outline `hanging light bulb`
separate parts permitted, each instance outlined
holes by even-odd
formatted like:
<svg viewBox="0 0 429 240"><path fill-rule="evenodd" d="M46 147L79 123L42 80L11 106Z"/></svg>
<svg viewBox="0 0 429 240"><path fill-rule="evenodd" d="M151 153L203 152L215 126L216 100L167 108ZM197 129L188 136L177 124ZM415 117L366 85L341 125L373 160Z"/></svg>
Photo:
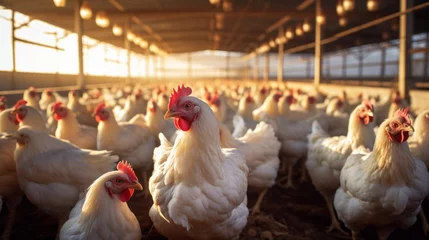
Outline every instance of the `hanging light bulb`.
<svg viewBox="0 0 429 240"><path fill-rule="evenodd" d="M220 37L216 32L213 37L213 39L215 42L219 42L220 41Z"/></svg>
<svg viewBox="0 0 429 240"><path fill-rule="evenodd" d="M281 38L279 37L275 39L275 43L278 45L281 44Z"/></svg>
<svg viewBox="0 0 429 240"><path fill-rule="evenodd" d="M136 45L140 45L140 44L143 40L141 37L137 36L136 36L133 41L134 44Z"/></svg>
<svg viewBox="0 0 429 240"><path fill-rule="evenodd" d="M232 1L230 0L224 0L222 4L222 7L225 12L231 12L233 9Z"/></svg>
<svg viewBox="0 0 429 240"><path fill-rule="evenodd" d="M130 32L128 32L127 35L127 40L130 41L135 41L133 40L137 37L136 36L134 33Z"/></svg>
<svg viewBox="0 0 429 240"><path fill-rule="evenodd" d="M390 38L390 34L387 32L383 32L382 34L382 38L385 42L386 41Z"/></svg>
<svg viewBox="0 0 429 240"><path fill-rule="evenodd" d="M159 49L158 48L155 44L151 44L149 48L150 50L151 51L155 53L158 52Z"/></svg>
<svg viewBox="0 0 429 240"><path fill-rule="evenodd" d="M294 34L290 28L289 27L285 34L286 38L289 39L293 39L294 35Z"/></svg>
<svg viewBox="0 0 429 240"><path fill-rule="evenodd" d="M209 0L210 3L214 5L218 4L219 2L219 0Z"/></svg>
<svg viewBox="0 0 429 240"><path fill-rule="evenodd" d="M339 25L343 27L347 25L347 19L344 17L340 17L339 20Z"/></svg>
<svg viewBox="0 0 429 240"><path fill-rule="evenodd" d="M81 6L80 10L80 14L81 18L87 20L91 18L92 16L92 11L90 6L88 2L89 1L84 1Z"/></svg>
<svg viewBox="0 0 429 240"><path fill-rule="evenodd" d="M269 46L272 48L273 48L277 45L276 44L274 40L270 40L269 42Z"/></svg>
<svg viewBox="0 0 429 240"><path fill-rule="evenodd" d="M342 0L338 0L336 7L336 11L339 16L343 16L344 14L344 9L343 5Z"/></svg>
<svg viewBox="0 0 429 240"><path fill-rule="evenodd" d="M96 23L99 27L106 28L110 25L110 21L105 11L99 11L96 16L96 20L95 18Z"/></svg>
<svg viewBox="0 0 429 240"><path fill-rule="evenodd" d="M355 4L354 0L343 0L343 5L344 11L352 11L354 8Z"/></svg>
<svg viewBox="0 0 429 240"><path fill-rule="evenodd" d="M303 34L303 30L301 26L302 25L298 25L295 30L295 34L298 36L302 36Z"/></svg>
<svg viewBox="0 0 429 240"><path fill-rule="evenodd" d="M370 11L374 11L378 10L379 4L377 0L368 0L367 3L367 9Z"/></svg>
<svg viewBox="0 0 429 240"><path fill-rule="evenodd" d="M320 16L319 14L316 18L316 22L321 25L323 25L325 22L326 20L324 15L323 17L322 13Z"/></svg>
<svg viewBox="0 0 429 240"><path fill-rule="evenodd" d="M280 37L280 42L283 43L283 44L288 42L288 40L285 36L281 36L283 37Z"/></svg>
<svg viewBox="0 0 429 240"><path fill-rule="evenodd" d="M53 0L55 6L58 7L65 7L66 3L66 0Z"/></svg>
<svg viewBox="0 0 429 240"><path fill-rule="evenodd" d="M121 36L123 34L123 30L122 27L118 26L120 25L114 24L112 28L112 31L115 36Z"/></svg>
<svg viewBox="0 0 429 240"><path fill-rule="evenodd" d="M221 29L219 30L223 29L224 26L223 21L217 21L216 24L216 29Z"/></svg>
<svg viewBox="0 0 429 240"><path fill-rule="evenodd" d="M140 47L144 49L148 47L148 42L142 39L140 43L139 44Z"/></svg>
<svg viewBox="0 0 429 240"><path fill-rule="evenodd" d="M311 31L311 26L309 22L307 21L305 21L302 27L302 28L304 32L308 32Z"/></svg>

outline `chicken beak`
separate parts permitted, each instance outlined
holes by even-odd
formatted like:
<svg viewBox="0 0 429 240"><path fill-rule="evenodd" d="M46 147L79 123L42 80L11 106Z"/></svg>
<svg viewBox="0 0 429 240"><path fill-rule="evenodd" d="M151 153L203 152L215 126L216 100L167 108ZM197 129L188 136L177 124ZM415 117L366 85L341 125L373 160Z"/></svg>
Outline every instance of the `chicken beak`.
<svg viewBox="0 0 429 240"><path fill-rule="evenodd" d="M164 118L165 119L173 118L178 116L180 114L177 112L172 110L168 110L165 115Z"/></svg>
<svg viewBox="0 0 429 240"><path fill-rule="evenodd" d="M412 125L408 125L404 127L400 130L404 131L409 132L414 132L414 127Z"/></svg>
<svg viewBox="0 0 429 240"><path fill-rule="evenodd" d="M374 117L374 113L372 111L368 111L367 114L369 117Z"/></svg>
<svg viewBox="0 0 429 240"><path fill-rule="evenodd" d="M19 137L17 133L12 133L14 134L8 134L3 137L10 139L15 139L15 140L19 138Z"/></svg>
<svg viewBox="0 0 429 240"><path fill-rule="evenodd" d="M128 187L136 190L141 190L139 191L143 190L143 186L138 182L134 182L133 184Z"/></svg>

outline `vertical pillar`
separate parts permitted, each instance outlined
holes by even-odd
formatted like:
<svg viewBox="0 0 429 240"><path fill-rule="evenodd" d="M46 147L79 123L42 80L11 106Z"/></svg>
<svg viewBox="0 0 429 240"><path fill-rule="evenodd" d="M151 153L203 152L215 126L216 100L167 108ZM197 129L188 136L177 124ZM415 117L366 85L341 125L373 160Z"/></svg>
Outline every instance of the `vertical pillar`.
<svg viewBox="0 0 429 240"><path fill-rule="evenodd" d="M16 63L16 54L15 35L15 12L16 11L12 10L11 25L11 29L12 51L12 68L11 85L10 83L11 89L15 89L15 81Z"/></svg>
<svg viewBox="0 0 429 240"><path fill-rule="evenodd" d="M155 54L153 57L153 61L154 73L154 79L158 80L158 55Z"/></svg>
<svg viewBox="0 0 429 240"><path fill-rule="evenodd" d="M228 79L229 81L230 77L230 51L228 51L226 57L226 79Z"/></svg>
<svg viewBox="0 0 429 240"><path fill-rule="evenodd" d="M311 60L309 57L307 60L306 66L307 78L310 79L311 75Z"/></svg>
<svg viewBox="0 0 429 240"><path fill-rule="evenodd" d="M127 37L127 34L130 28L130 25L128 21L127 24L125 26L125 30L123 35L124 37L124 45L127 52L127 74L126 83L130 83L131 81L131 45Z"/></svg>
<svg viewBox="0 0 429 240"><path fill-rule="evenodd" d="M84 88L85 83L84 74L83 52L83 40L82 42L83 34L83 21L80 15L80 8L82 4L83 0L76 0L75 2L74 17L74 25L75 31L77 35L78 57L78 68L77 83L77 87L81 89Z"/></svg>
<svg viewBox="0 0 429 240"><path fill-rule="evenodd" d="M362 49L362 47L360 47L358 54L358 75L360 79L360 81L362 81L363 73L363 63L364 55Z"/></svg>
<svg viewBox="0 0 429 240"><path fill-rule="evenodd" d="M263 75L263 79L264 81L268 81L269 79L269 52L268 52L266 53L265 54L265 63Z"/></svg>
<svg viewBox="0 0 429 240"><path fill-rule="evenodd" d="M399 61L398 84L398 89L402 98L408 98L408 85L406 79L410 75L411 63L410 55L407 53L410 48L411 44L411 39L413 31L412 27L413 13L408 13L410 14L405 14L400 16L399 50ZM413 6L413 0L400 0L400 11L403 12L407 10L408 6Z"/></svg>
<svg viewBox="0 0 429 240"><path fill-rule="evenodd" d="M342 59L342 76L344 79L347 78L347 52L343 52Z"/></svg>
<svg viewBox="0 0 429 240"><path fill-rule="evenodd" d="M191 53L188 53L188 80L191 80L192 78L192 58Z"/></svg>
<svg viewBox="0 0 429 240"><path fill-rule="evenodd" d="M277 81L279 82L283 82L283 70L284 52L284 44L282 41L278 46L278 57L277 74ZM278 37L284 37L284 30L283 26L279 28Z"/></svg>
<svg viewBox="0 0 429 240"><path fill-rule="evenodd" d="M423 64L424 64L423 69L424 73L423 71L423 79L427 79L428 75L428 65L429 55L428 51L425 51L424 56ZM427 49L429 46L429 33L426 33L425 46Z"/></svg>
<svg viewBox="0 0 429 240"><path fill-rule="evenodd" d="M150 52L149 48L147 48L145 54L145 59L146 67L145 65L146 71L146 78L149 79L150 77Z"/></svg>
<svg viewBox="0 0 429 240"><path fill-rule="evenodd" d="M330 57L326 57L326 71L327 77L329 80L331 76L330 71Z"/></svg>
<svg viewBox="0 0 429 240"><path fill-rule="evenodd" d="M316 21L315 26L315 54L314 75L314 84L316 89L318 89L321 82L322 70L322 48L321 44L322 32L322 28L321 24ZM321 15L321 0L316 0L316 16L317 16Z"/></svg>
<svg viewBox="0 0 429 240"><path fill-rule="evenodd" d="M257 81L259 80L259 59L258 59L259 57L257 53L254 59L255 63L254 61L253 76L254 80Z"/></svg>
<svg viewBox="0 0 429 240"><path fill-rule="evenodd" d="M384 46L382 46L381 51L381 59L380 74L381 72L380 76L382 80L383 79L384 81L385 76L386 60L386 47Z"/></svg>
<svg viewBox="0 0 429 240"><path fill-rule="evenodd" d="M165 61L165 56L162 57L162 63L161 61L162 64L162 68L161 66L162 70L162 79L165 80L165 74L166 76L165 72L166 74Z"/></svg>

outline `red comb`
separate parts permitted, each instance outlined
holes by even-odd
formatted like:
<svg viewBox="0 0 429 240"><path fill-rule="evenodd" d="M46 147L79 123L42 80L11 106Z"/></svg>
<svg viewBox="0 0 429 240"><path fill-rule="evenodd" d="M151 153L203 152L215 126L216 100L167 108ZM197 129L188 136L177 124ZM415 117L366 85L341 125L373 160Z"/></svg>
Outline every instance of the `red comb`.
<svg viewBox="0 0 429 240"><path fill-rule="evenodd" d="M316 102L316 98L314 96L310 96L309 95L308 100L310 104L314 104Z"/></svg>
<svg viewBox="0 0 429 240"><path fill-rule="evenodd" d="M102 109L106 107L106 105L103 101L102 103L98 104L96 108L94 109L94 113L96 113L100 111Z"/></svg>
<svg viewBox="0 0 429 240"><path fill-rule="evenodd" d="M402 109L404 108L401 108L396 111L394 116L396 117L400 117L404 118L407 124L411 125L411 119L409 117L409 112L410 108L406 107L408 108Z"/></svg>
<svg viewBox="0 0 429 240"><path fill-rule="evenodd" d="M21 106L25 106L27 103L28 102L22 99L18 101L14 106L15 109L19 108Z"/></svg>
<svg viewBox="0 0 429 240"><path fill-rule="evenodd" d="M5 96L1 96L0 99L0 101L4 102L5 100Z"/></svg>
<svg viewBox="0 0 429 240"><path fill-rule="evenodd" d="M211 99L210 103L218 107L219 107L221 103L220 100L219 96L217 95L216 95Z"/></svg>
<svg viewBox="0 0 429 240"><path fill-rule="evenodd" d="M363 104L366 108L371 110L372 111L373 110L373 106L370 101L366 100L362 102L362 106Z"/></svg>
<svg viewBox="0 0 429 240"><path fill-rule="evenodd" d="M55 112L62 104L62 103L58 101L56 102L52 105L52 110Z"/></svg>
<svg viewBox="0 0 429 240"><path fill-rule="evenodd" d="M182 83L182 86L179 85L177 89L177 92L174 88L173 90L172 94L171 92L168 108L170 109L173 105L177 104L178 101L182 98L188 96L192 93L192 89L189 87L185 87Z"/></svg>
<svg viewBox="0 0 429 240"><path fill-rule="evenodd" d="M138 179L133 169L129 163L125 161L120 161L119 163L118 161L117 167L118 171L120 171L124 173L128 176L131 181L133 181L137 182L138 180Z"/></svg>

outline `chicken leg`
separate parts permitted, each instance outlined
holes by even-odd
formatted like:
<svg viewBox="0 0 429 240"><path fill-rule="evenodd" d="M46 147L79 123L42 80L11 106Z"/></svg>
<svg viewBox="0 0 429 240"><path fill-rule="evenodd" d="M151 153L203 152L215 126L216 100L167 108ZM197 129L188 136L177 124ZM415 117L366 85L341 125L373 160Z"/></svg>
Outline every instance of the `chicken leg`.
<svg viewBox="0 0 429 240"><path fill-rule="evenodd" d="M251 211L252 211L251 215L254 215L260 213L260 208L262 201L268 190L268 188L265 188L259 195L257 201L253 207Z"/></svg>
<svg viewBox="0 0 429 240"><path fill-rule="evenodd" d="M331 220L331 225L327 231L329 233L335 230L336 230L346 235L348 235L341 227L340 223L339 222L336 217L333 205L333 201L331 197L325 197L325 199L327 203L327 205Z"/></svg>
<svg viewBox="0 0 429 240"><path fill-rule="evenodd" d="M423 208L421 208L421 212L420 210L419 215L421 220L422 226L425 236L428 236L429 232L429 225L427 221L426 217L424 213Z"/></svg>

